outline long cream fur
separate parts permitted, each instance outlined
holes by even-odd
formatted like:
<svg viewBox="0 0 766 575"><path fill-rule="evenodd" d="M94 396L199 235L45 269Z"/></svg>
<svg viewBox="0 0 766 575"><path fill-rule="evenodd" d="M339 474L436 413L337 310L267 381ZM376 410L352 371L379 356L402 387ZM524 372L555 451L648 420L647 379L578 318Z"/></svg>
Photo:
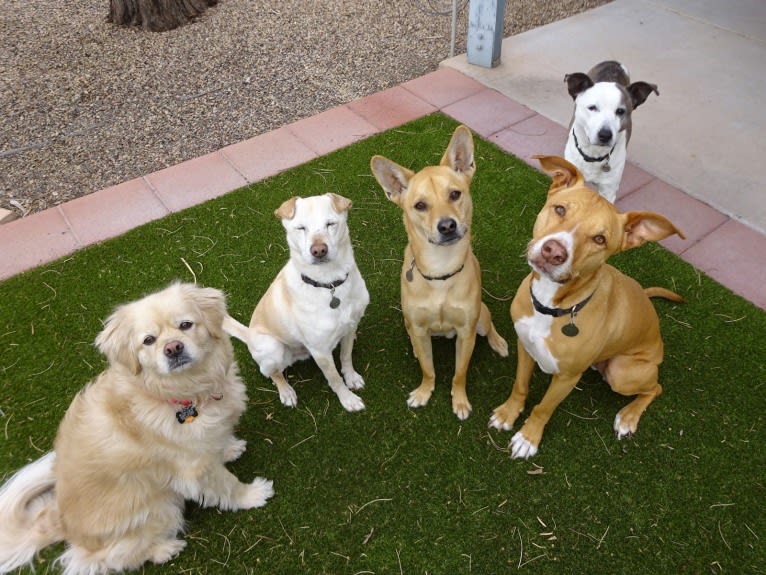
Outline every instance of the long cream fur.
<svg viewBox="0 0 766 575"><path fill-rule="evenodd" d="M183 501L189 499L228 511L262 506L273 493L272 482L259 477L249 484L242 483L223 465L244 453L245 441L235 438L232 431L246 405L245 387L239 376L230 341L220 327L226 314L225 298L219 290L176 283L161 291L116 309L95 341L110 363L108 368L76 395L58 429L53 451L20 470L0 490L0 572L7 572L32 561L38 550L57 541L65 541L68 547L59 558L65 575L106 573L137 568L146 561L165 563L187 545L178 536L183 527ZM176 414L187 401L193 405L198 415L181 424Z"/></svg>

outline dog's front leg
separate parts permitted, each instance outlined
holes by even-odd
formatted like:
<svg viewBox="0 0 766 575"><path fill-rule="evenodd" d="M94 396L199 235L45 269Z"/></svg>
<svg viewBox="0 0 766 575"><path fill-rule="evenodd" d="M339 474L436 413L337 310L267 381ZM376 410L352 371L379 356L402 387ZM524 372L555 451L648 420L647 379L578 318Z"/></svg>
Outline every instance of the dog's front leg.
<svg viewBox="0 0 766 575"><path fill-rule="evenodd" d="M534 407L529 417L520 430L511 438L512 458L528 458L533 456L537 453L544 429L553 412L564 399L568 396L579 380L581 374L554 374L551 383L540 403Z"/></svg>
<svg viewBox="0 0 766 575"><path fill-rule="evenodd" d="M352 355L353 347L356 336L356 332L352 331L343 337L341 341L340 354L341 370L347 387L352 390L364 388L365 383L363 377L354 369L352 361Z"/></svg>
<svg viewBox="0 0 766 575"><path fill-rule="evenodd" d="M467 384L467 373L470 361L475 345L476 337L476 333L475 329L466 328L457 331L456 348L455 373L453 377L451 394L452 398L453 411L460 420L464 420L471 414L472 408L467 396L466 386Z"/></svg>
<svg viewBox="0 0 766 575"><path fill-rule="evenodd" d="M352 412L359 411L365 408L364 402L346 386L338 371L332 354L327 354L318 350L313 350L309 349L313 358L323 373L329 385L338 397L342 405L347 411Z"/></svg>
<svg viewBox="0 0 766 575"><path fill-rule="evenodd" d="M412 408L425 406L428 402L431 396L435 386L435 372L433 362L431 334L426 330L420 330L406 323L407 330L409 334L415 356L417 357L422 373L422 380L420 386L411 391L407 400L407 405Z"/></svg>
<svg viewBox="0 0 766 575"><path fill-rule="evenodd" d="M180 493L184 498L194 500L206 507L216 506L223 510L249 509L263 506L274 493L272 481L259 477L255 478L252 483L248 484L243 483L224 466L212 464L203 470L190 476L181 472L174 482L173 486L176 492ZM189 464L191 469L195 468L193 460Z"/></svg>
<svg viewBox="0 0 766 575"><path fill-rule="evenodd" d="M517 361L515 381L510 395L506 401L501 405L494 409L493 414L490 419L489 425L498 429L508 431L512 428L516 420L524 409L529 390L529 384L536 363L526 350L520 340L517 340Z"/></svg>

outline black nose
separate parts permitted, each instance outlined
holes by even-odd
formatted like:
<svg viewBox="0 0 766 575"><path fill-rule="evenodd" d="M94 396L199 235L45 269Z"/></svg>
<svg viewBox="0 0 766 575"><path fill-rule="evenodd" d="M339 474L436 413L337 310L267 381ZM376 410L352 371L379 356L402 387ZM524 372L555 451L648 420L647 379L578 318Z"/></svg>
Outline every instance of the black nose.
<svg viewBox="0 0 766 575"><path fill-rule="evenodd" d="M443 218L437 223L437 228L440 234L444 236L450 236L455 234L457 230L457 222L452 218Z"/></svg>
<svg viewBox="0 0 766 575"><path fill-rule="evenodd" d="M183 343L177 340L172 341L167 343L164 347L164 354L169 358L173 358L177 357L183 353L184 349Z"/></svg>
<svg viewBox="0 0 766 575"><path fill-rule="evenodd" d="M612 138L612 130L605 128L599 129L598 136L599 143L603 144L607 144L611 142Z"/></svg>

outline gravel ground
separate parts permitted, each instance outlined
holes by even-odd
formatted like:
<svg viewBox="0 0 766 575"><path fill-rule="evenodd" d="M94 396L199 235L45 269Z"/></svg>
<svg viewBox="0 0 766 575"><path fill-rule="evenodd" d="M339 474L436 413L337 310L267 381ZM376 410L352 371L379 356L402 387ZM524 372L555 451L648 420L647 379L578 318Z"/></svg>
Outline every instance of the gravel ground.
<svg viewBox="0 0 766 575"><path fill-rule="evenodd" d="M163 34L115 27L107 23L108 0L4 0L0 25L0 206L25 215L183 161L431 72L450 54L450 0L223 0L190 25ZM610 0L507 0L504 37L601 5ZM468 0L461 0L456 53L464 53Z"/></svg>

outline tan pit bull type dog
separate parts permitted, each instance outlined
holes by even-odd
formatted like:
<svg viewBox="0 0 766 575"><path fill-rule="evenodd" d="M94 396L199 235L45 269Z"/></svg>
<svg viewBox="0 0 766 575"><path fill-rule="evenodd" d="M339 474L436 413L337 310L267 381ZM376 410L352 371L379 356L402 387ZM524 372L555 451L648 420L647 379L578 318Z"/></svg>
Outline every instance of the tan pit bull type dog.
<svg viewBox="0 0 766 575"><path fill-rule="evenodd" d="M684 234L662 215L649 212L618 213L611 203L587 187L580 172L562 157L538 157L544 170L554 176L546 203L537 218L526 257L533 270L522 282L511 305L511 314L518 339L518 359L515 383L507 401L494 410L489 425L509 431L524 408L535 361L545 373L552 374L552 381L543 398L511 441L513 458L527 458L536 454L545 427L553 412L578 383L583 372L593 365L616 393L637 398L620 410L613 423L618 439L636 432L640 416L663 389L658 382L658 367L664 356L657 315L649 297L659 296L675 301L684 301L677 294L662 288L642 289L638 283L605 262L613 254L676 234L683 238Z"/></svg>
<svg viewBox="0 0 766 575"><path fill-rule="evenodd" d="M473 141L470 129L460 125L455 131L439 165L426 167L416 173L381 156L371 158L371 169L389 199L401 208L408 238L401 275L401 304L406 328L422 371L422 384L410 393L407 403L411 407L420 407L427 404L434 389L435 381L431 337L439 335L451 337L456 335L456 363L452 386L452 410L462 421L468 417L472 409L466 394L466 377L477 334L487 336L490 346L504 358L508 352L507 342L495 331L489 310L481 300L481 270L471 246L472 201L469 188L475 170Z"/></svg>

